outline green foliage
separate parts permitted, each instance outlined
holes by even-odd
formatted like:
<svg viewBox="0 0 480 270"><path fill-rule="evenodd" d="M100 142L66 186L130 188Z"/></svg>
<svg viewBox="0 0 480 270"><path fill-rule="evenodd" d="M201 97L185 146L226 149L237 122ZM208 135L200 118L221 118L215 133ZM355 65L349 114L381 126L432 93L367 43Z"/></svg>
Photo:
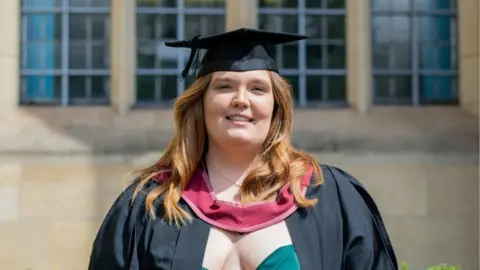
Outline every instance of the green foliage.
<svg viewBox="0 0 480 270"><path fill-rule="evenodd" d="M434 266L431 266L424 270L462 270L460 267L451 265L448 265L444 263L439 264ZM406 262L402 262L400 266L400 269L403 270L414 270L409 268Z"/></svg>

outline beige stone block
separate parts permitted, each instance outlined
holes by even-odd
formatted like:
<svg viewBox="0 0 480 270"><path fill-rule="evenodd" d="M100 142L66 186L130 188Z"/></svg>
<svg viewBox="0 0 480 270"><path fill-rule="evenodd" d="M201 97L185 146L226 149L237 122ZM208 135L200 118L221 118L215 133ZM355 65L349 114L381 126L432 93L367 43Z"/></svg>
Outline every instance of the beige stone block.
<svg viewBox="0 0 480 270"><path fill-rule="evenodd" d="M245 0L241 1L231 0L226 0L225 7L226 5L226 21L225 27L228 31L243 27L254 28L258 28L258 5L257 0Z"/></svg>
<svg viewBox="0 0 480 270"><path fill-rule="evenodd" d="M429 266L435 265L441 263L448 263L463 266L461 269L478 269L478 256L479 252L478 243L478 217L472 217L467 219L443 217L434 218L420 217L403 217L390 220L389 227L395 233L392 238L393 244L399 261L405 261L409 263L412 269L425 269Z"/></svg>
<svg viewBox="0 0 480 270"><path fill-rule="evenodd" d="M67 219L78 220L93 218L97 217L98 201L102 196L97 187L97 177L94 165L77 165L63 164L59 163L58 165L33 165L25 167L24 174L21 187L20 210L21 217L30 218L63 220Z"/></svg>
<svg viewBox="0 0 480 270"><path fill-rule="evenodd" d="M429 165L427 170L428 188L428 216L451 218L461 218L478 217L479 213L479 172L478 165Z"/></svg>
<svg viewBox="0 0 480 270"><path fill-rule="evenodd" d="M355 1L348 1L347 10L347 20L346 24L347 38L350 42L347 43L347 68L349 71L349 76L347 76L347 95L348 103L359 112L365 113L369 110L371 101L371 53L371 41L370 36L371 26L370 1L360 0Z"/></svg>
<svg viewBox="0 0 480 270"><path fill-rule="evenodd" d="M11 0L7 1L0 1L0 33L2 33L2 41L0 44L0 56L17 56L19 51L19 36L20 24L19 26L20 18L20 0Z"/></svg>
<svg viewBox="0 0 480 270"><path fill-rule="evenodd" d="M479 76L479 61L480 59L478 55L460 57L460 101L463 108L473 113L478 116L479 114L479 97L480 93Z"/></svg>
<svg viewBox="0 0 480 270"><path fill-rule="evenodd" d="M104 165L97 167L97 174L98 178L97 185L98 193L102 195L98 200L97 211L99 219L103 219L106 214L111 207L116 198L122 193L133 180L133 176L129 174L129 173L138 168L128 165L120 165Z"/></svg>
<svg viewBox="0 0 480 270"><path fill-rule="evenodd" d="M6 163L8 164L0 164L0 188L5 187L17 187L21 180L22 174L22 168L21 164L12 164Z"/></svg>
<svg viewBox="0 0 480 270"><path fill-rule="evenodd" d="M42 222L27 220L20 222L0 222L0 254L1 252L0 261L1 269L16 270L24 270L28 269L37 270L51 270L50 253L51 255L50 241L51 225L47 222Z"/></svg>
<svg viewBox="0 0 480 270"><path fill-rule="evenodd" d="M384 216L422 216L427 214L427 191L426 174L424 166L411 164L379 164L366 164L344 165L342 168L351 174L363 184L364 184L368 191L376 201L380 210Z"/></svg>
<svg viewBox="0 0 480 270"><path fill-rule="evenodd" d="M4 164L0 166L0 221L4 221L9 220L13 221L17 219L19 214L19 185L21 180L22 170L20 164Z"/></svg>
<svg viewBox="0 0 480 270"><path fill-rule="evenodd" d="M90 221L84 222L80 221L78 222L58 222L53 224L52 231L52 237L51 241L52 245L52 255L51 259L52 263L52 270L79 269L88 269L88 264L92 246L98 227L98 222Z"/></svg>
<svg viewBox="0 0 480 270"><path fill-rule="evenodd" d="M18 188L0 188L0 221L7 220L16 220L18 217L18 196L19 198L18 192Z"/></svg>
<svg viewBox="0 0 480 270"><path fill-rule="evenodd" d="M0 91L0 112L4 110L9 111L17 107L18 106L20 89L19 84L19 72L18 57L12 56L4 56L0 55L0 80L2 83L2 91ZM1 3L6 1L0 1Z"/></svg>
<svg viewBox="0 0 480 270"><path fill-rule="evenodd" d="M459 40L460 50L459 54L462 56L473 55L478 55L479 53L479 0L463 0L458 2L459 12L459 20L458 24L459 34L460 42Z"/></svg>

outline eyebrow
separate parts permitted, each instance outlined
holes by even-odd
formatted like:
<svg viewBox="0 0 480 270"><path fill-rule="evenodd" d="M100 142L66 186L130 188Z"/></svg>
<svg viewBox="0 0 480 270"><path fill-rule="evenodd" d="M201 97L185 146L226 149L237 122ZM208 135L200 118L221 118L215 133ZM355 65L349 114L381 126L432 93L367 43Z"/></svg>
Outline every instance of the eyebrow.
<svg viewBox="0 0 480 270"><path fill-rule="evenodd" d="M269 84L267 80L260 79L256 79L252 81L255 83L257 83L262 84L268 86Z"/></svg>
<svg viewBox="0 0 480 270"><path fill-rule="evenodd" d="M215 78L213 81L213 83L224 82L229 82L233 81L229 78Z"/></svg>
<svg viewBox="0 0 480 270"><path fill-rule="evenodd" d="M228 78L217 78L213 80L213 83L227 82L231 82L235 80L231 80L233 79L226 77ZM269 85L268 81L263 79L255 79L254 78L253 83L256 83L265 85Z"/></svg>

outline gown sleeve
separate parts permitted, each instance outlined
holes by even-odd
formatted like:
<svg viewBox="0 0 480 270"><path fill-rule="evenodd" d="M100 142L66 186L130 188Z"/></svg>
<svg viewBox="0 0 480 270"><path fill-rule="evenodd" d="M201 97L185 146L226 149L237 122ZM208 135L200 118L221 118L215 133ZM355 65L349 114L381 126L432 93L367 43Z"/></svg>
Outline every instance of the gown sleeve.
<svg viewBox="0 0 480 270"><path fill-rule="evenodd" d="M132 184L123 192L116 199L106 215L97 234L92 247L88 270L118 270L122 269L135 270L141 270L141 264L138 250L139 236L143 228L145 228L144 209L143 201L145 198L141 191L132 204L131 200L137 184Z"/></svg>
<svg viewBox="0 0 480 270"><path fill-rule="evenodd" d="M336 182L342 213L344 236L344 251L343 259L344 269L353 270L398 270L398 265L395 253L385 226L378 208L374 200L363 186L352 176L346 172L336 167L328 166L327 170Z"/></svg>

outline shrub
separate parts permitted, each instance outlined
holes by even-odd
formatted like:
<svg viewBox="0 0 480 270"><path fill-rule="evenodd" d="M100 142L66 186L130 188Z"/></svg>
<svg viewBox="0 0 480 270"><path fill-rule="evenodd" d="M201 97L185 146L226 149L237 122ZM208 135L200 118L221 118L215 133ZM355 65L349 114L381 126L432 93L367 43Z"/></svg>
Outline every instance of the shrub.
<svg viewBox="0 0 480 270"><path fill-rule="evenodd" d="M460 267L451 265L448 265L444 263L442 263L437 265L428 267L426 270L462 270ZM401 265L400 269L403 270L413 270L409 268L406 262L402 262Z"/></svg>

